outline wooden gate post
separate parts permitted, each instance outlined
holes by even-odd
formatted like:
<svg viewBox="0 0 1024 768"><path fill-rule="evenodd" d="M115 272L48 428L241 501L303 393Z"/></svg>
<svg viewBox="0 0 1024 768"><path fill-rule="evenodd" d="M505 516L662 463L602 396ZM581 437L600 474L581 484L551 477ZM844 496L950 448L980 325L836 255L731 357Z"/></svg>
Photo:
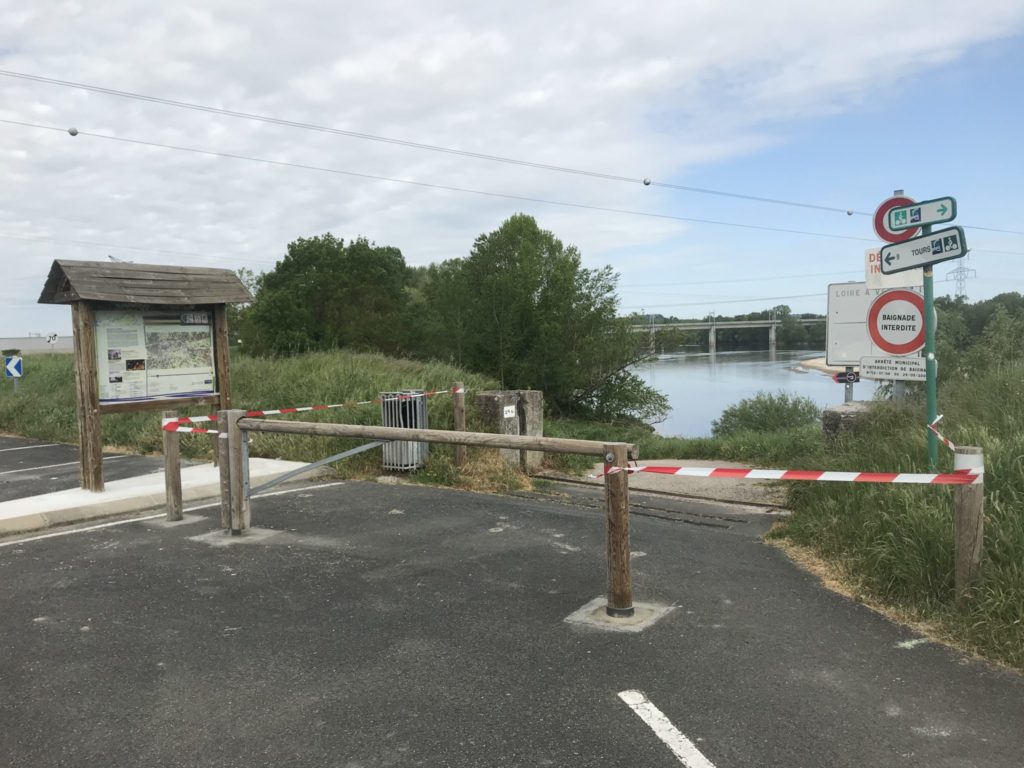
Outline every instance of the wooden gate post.
<svg viewBox="0 0 1024 768"><path fill-rule="evenodd" d="M984 505L984 487L982 483L967 485L959 485L955 487L954 498L955 588L957 601L962 604L968 596L970 588L978 580L983 553ZM955 448L954 470L983 469L984 464L982 448L973 446L959 446Z"/></svg>
<svg viewBox="0 0 1024 768"><path fill-rule="evenodd" d="M628 474L626 470L628 460L627 445L622 443L605 444L605 488L607 519L607 546L608 592L606 610L608 616L621 618L634 615L631 574L629 520ZM619 467L621 471L611 472L611 467Z"/></svg>
<svg viewBox="0 0 1024 768"><path fill-rule="evenodd" d="M87 302L79 301L72 304L72 316L75 351L75 374L77 417L79 432L80 460L80 487L86 490L100 492L104 489L102 455L103 445L99 409L99 393L97 377L95 315L92 306Z"/></svg>
<svg viewBox="0 0 1024 768"><path fill-rule="evenodd" d="M251 514L249 501L245 496L244 488L245 458L243 446L243 434L236 422L246 414L241 410L228 410L227 415L227 420L219 426L223 429L227 429L228 436L230 473L231 535L240 535L251 526Z"/></svg>
<svg viewBox="0 0 1024 768"><path fill-rule="evenodd" d="M220 410L218 414L218 432L215 443L215 454L218 458L220 489L221 528L225 531L231 530L231 488L229 438L227 429L228 421L228 410Z"/></svg>
<svg viewBox="0 0 1024 768"><path fill-rule="evenodd" d="M466 424L465 411L465 394L463 382L455 382L453 388L453 427L455 431L464 432ZM454 459L456 467L463 467L466 462L466 445L456 445L454 451Z"/></svg>
<svg viewBox="0 0 1024 768"><path fill-rule="evenodd" d="M183 520L181 471L179 433L175 431L162 430L163 436L163 448L165 468L166 518L168 522ZM177 419L178 415L177 411L164 411L162 415L163 419Z"/></svg>

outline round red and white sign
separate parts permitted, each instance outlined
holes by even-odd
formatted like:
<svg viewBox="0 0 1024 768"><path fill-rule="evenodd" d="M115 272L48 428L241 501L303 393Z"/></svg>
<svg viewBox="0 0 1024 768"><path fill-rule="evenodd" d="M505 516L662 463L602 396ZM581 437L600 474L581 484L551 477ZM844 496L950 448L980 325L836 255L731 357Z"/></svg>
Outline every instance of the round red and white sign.
<svg viewBox="0 0 1024 768"><path fill-rule="evenodd" d="M872 342L880 349L892 355L909 355L921 349L925 343L925 327L924 300L922 295L913 291L902 289L897 289L884 292L873 301L869 309L867 320L868 331Z"/></svg>
<svg viewBox="0 0 1024 768"><path fill-rule="evenodd" d="M873 219L875 231L879 238L890 243L902 242L918 235L920 231L920 227L897 231L890 229L888 225L888 217L889 211L895 208L913 205L915 201L911 198L900 196L894 196L886 200L877 208Z"/></svg>

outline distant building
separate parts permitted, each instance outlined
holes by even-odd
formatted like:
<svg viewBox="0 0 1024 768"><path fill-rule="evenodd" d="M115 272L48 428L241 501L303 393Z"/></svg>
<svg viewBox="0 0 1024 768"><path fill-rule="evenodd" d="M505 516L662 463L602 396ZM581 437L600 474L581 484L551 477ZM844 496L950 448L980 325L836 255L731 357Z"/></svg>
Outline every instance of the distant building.
<svg viewBox="0 0 1024 768"><path fill-rule="evenodd" d="M70 353L74 351L72 336L58 336L51 342L49 337L40 334L40 336L18 337L0 337L0 349L18 349L24 354Z"/></svg>

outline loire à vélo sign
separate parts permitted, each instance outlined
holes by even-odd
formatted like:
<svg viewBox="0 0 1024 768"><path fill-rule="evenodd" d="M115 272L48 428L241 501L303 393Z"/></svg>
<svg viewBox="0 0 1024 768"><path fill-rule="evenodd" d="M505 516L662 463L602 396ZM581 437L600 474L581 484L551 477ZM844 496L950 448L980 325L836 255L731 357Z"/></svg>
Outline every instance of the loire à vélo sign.
<svg viewBox="0 0 1024 768"><path fill-rule="evenodd" d="M909 205L891 208L888 212L887 226L890 231L902 231L924 226L949 222L956 218L957 213L956 202L953 197L946 196Z"/></svg>
<svg viewBox="0 0 1024 768"><path fill-rule="evenodd" d="M884 246L880 252L882 274L891 274L962 257L968 253L962 227L951 227L901 242Z"/></svg>

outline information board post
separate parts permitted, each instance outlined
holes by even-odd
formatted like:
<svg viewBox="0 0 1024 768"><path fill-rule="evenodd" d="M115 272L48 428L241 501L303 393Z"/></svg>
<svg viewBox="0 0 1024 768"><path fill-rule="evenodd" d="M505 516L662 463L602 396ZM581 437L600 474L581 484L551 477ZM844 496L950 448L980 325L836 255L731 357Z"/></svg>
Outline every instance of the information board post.
<svg viewBox="0 0 1024 768"><path fill-rule="evenodd" d="M934 303L933 268L930 263L923 269L924 297L926 377L926 400L927 422L932 424L937 416L937 369L935 352L936 348L936 329ZM938 439L934 431L927 429L929 467L931 472L937 471L938 459ZM922 228L925 235L930 234L931 226L927 225Z"/></svg>

